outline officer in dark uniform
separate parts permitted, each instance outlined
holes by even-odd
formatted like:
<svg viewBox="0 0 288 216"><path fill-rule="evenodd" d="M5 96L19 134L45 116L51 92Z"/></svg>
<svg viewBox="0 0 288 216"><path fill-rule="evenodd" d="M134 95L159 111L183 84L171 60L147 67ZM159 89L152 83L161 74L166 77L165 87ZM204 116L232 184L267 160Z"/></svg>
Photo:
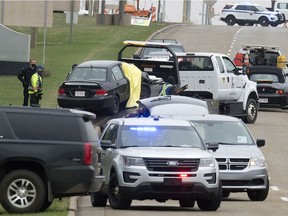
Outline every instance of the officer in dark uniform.
<svg viewBox="0 0 288 216"><path fill-rule="evenodd" d="M18 75L18 79L22 82L23 88L23 94L24 98L23 102L23 106L28 106L29 96L28 91L29 83L33 74L35 73L37 69L36 65L36 61L35 59L31 59L28 66L25 67L21 69L20 73Z"/></svg>

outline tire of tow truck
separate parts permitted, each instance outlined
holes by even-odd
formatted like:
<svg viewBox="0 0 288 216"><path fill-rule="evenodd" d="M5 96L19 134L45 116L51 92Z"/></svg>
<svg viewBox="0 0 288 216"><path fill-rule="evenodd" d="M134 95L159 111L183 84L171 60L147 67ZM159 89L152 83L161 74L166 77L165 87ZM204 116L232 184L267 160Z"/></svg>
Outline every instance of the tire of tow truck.
<svg viewBox="0 0 288 216"><path fill-rule="evenodd" d="M258 112L258 108L257 103L253 98L249 98L246 105L246 115L243 119L244 122L250 124L256 123L255 122L257 118Z"/></svg>

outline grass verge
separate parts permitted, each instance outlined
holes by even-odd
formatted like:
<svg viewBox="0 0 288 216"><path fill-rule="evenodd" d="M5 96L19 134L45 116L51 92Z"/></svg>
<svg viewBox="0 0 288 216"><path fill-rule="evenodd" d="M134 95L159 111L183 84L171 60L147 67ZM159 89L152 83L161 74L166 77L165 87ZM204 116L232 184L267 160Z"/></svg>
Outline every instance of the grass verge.
<svg viewBox="0 0 288 216"><path fill-rule="evenodd" d="M38 64L43 64L44 61L45 68L51 76L45 77L43 86L44 94L41 104L42 107L57 107L57 94L58 88L64 79L74 63L80 63L88 60L103 59L117 60L117 53L123 46L122 42L125 40L145 40L154 32L168 25L164 23L152 23L150 27L138 26L97 26L95 17L87 16L79 16L79 20L77 25L73 25L71 35L71 26L65 23L65 14L54 14L53 21L53 28L46 28L46 36L45 55L43 51L44 43L44 28L38 28L38 39L36 48L30 50L30 58L35 58ZM16 76L0 76L1 89L0 94L0 105L12 105L21 106L23 102L22 89L22 85ZM18 27L13 27L14 30L24 33L30 34L30 28Z"/></svg>

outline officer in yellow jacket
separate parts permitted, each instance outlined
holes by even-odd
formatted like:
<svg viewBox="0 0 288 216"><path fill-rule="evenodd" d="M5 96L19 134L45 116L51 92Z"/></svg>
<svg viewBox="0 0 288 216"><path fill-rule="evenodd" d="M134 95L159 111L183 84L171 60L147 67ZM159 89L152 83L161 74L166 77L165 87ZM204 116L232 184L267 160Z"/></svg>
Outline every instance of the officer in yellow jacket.
<svg viewBox="0 0 288 216"><path fill-rule="evenodd" d="M175 80L173 76L169 76L166 83L163 85L161 90L160 91L160 96L173 95L177 94L176 93L175 82Z"/></svg>
<svg viewBox="0 0 288 216"><path fill-rule="evenodd" d="M30 105L33 107L40 107L39 102L42 98L43 93L42 89L43 83L43 72L44 66L40 66L42 65L38 66L37 65L37 69L36 73L33 74L30 81L28 89L30 90L28 92L30 96Z"/></svg>

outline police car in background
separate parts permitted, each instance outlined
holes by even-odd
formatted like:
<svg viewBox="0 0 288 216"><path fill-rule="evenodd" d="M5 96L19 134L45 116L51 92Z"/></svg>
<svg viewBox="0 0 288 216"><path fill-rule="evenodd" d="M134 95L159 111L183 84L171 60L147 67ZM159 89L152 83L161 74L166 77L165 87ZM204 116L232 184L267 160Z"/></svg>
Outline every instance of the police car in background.
<svg viewBox="0 0 288 216"><path fill-rule="evenodd" d="M267 26L271 25L271 26L275 27L285 22L285 17L283 13L276 12L270 11L266 8L265 7L258 4L247 3L245 2L246 3L236 4L228 4L222 9L220 17L220 20L228 24L226 25L232 26L236 24L236 23L240 26L249 25L251 26L255 24L259 24L262 26Z"/></svg>

